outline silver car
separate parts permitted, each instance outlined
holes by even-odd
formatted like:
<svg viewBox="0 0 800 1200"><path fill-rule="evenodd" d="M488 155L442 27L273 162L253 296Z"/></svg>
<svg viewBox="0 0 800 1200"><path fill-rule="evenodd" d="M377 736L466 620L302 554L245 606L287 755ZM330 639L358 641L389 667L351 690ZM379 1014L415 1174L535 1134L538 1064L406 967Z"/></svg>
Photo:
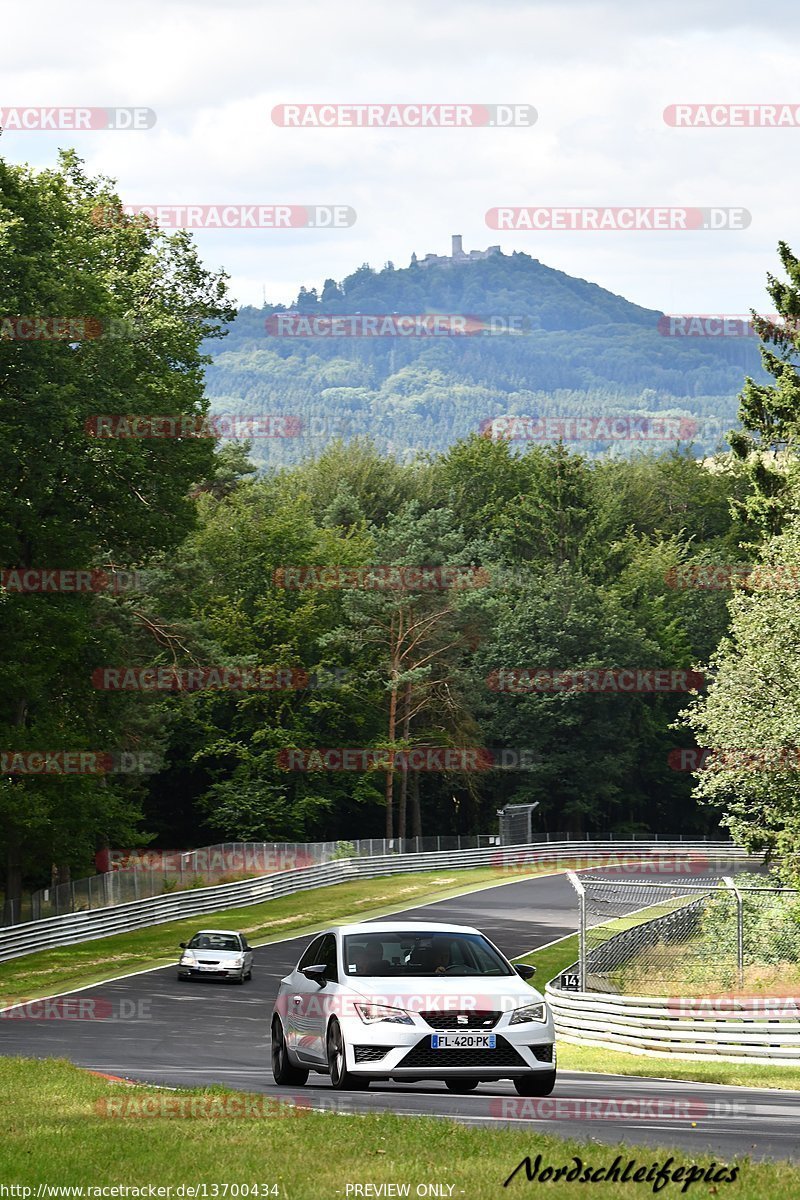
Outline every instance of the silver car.
<svg viewBox="0 0 800 1200"><path fill-rule="evenodd" d="M183 951L178 964L177 973L178 980L187 980L191 978L225 978L241 984L252 977L253 952L244 935L231 930L202 930L195 934L188 943L179 943Z"/></svg>
<svg viewBox="0 0 800 1200"><path fill-rule="evenodd" d="M511 1079L520 1096L542 1096L551 1093L557 1076L553 1017L543 996L526 982L536 968L514 965L476 928L445 924L372 922L332 928L314 939L291 974L282 979L271 1019L272 1071L278 1085L303 1085L312 1071L329 1075L334 1089L359 1089L378 1079L411 1082L441 1079L452 1092L467 1093L483 1082Z"/></svg>

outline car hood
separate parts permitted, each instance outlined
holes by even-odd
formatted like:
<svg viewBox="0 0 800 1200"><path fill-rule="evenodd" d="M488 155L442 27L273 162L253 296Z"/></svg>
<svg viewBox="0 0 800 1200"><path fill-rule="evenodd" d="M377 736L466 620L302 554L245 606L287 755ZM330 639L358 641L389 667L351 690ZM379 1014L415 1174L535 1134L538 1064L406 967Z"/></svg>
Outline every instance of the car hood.
<svg viewBox="0 0 800 1200"><path fill-rule="evenodd" d="M208 948L210 949L193 949L184 952L194 954L200 961L207 960L221 962L226 962L236 958L240 958L243 952L239 950L234 951L230 950L220 950Z"/></svg>
<svg viewBox="0 0 800 1200"><path fill-rule="evenodd" d="M516 976L496 977L469 976L457 977L426 976L413 978L391 977L370 977L348 978L342 981L343 987L368 1000L414 1011L508 1011L545 1000L542 994Z"/></svg>

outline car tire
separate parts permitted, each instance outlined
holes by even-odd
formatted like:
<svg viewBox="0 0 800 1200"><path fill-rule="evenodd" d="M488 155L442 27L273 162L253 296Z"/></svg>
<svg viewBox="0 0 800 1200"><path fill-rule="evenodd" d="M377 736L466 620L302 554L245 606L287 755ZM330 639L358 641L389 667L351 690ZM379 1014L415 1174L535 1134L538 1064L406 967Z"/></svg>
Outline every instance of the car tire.
<svg viewBox="0 0 800 1200"><path fill-rule="evenodd" d="M456 1094L466 1094L475 1090L480 1082L478 1079L468 1078L459 1079L459 1078L444 1080L447 1090Z"/></svg>
<svg viewBox="0 0 800 1200"><path fill-rule="evenodd" d="M513 1080L515 1089L520 1096L538 1097L550 1095L555 1085L556 1079L556 1071L534 1073Z"/></svg>
<svg viewBox="0 0 800 1200"><path fill-rule="evenodd" d="M234 977L234 982L239 985L243 985L246 977L243 968L238 976Z"/></svg>
<svg viewBox="0 0 800 1200"><path fill-rule="evenodd" d="M189 980L190 976L186 974L177 973L177 980L180 982L185 982Z"/></svg>
<svg viewBox="0 0 800 1200"><path fill-rule="evenodd" d="M289 1060L288 1053L282 1026L277 1018L273 1021L271 1039L271 1058L273 1077L277 1085L298 1086L304 1085L308 1079L309 1071L304 1069L293 1066Z"/></svg>
<svg viewBox="0 0 800 1200"><path fill-rule="evenodd" d="M326 1055L328 1063L331 1085L335 1090L365 1090L370 1085L367 1077L355 1075L347 1071L345 1064L345 1050L342 1032L338 1021L334 1017L329 1024L326 1039Z"/></svg>

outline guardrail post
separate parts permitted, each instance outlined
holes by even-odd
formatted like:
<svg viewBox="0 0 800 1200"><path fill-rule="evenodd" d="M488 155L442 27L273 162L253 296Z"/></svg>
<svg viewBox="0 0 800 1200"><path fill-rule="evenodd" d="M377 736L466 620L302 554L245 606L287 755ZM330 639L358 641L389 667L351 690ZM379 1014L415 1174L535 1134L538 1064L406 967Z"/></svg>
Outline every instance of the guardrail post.
<svg viewBox="0 0 800 1200"><path fill-rule="evenodd" d="M731 877L723 877L724 884L734 895L737 908L737 986L741 989L744 985L744 952L743 929L743 901L741 893L736 887Z"/></svg>
<svg viewBox="0 0 800 1200"><path fill-rule="evenodd" d="M581 992L586 992L586 894L584 886L576 873L572 871L566 871L567 878L577 893L579 900L579 927L578 931L579 941L579 988Z"/></svg>

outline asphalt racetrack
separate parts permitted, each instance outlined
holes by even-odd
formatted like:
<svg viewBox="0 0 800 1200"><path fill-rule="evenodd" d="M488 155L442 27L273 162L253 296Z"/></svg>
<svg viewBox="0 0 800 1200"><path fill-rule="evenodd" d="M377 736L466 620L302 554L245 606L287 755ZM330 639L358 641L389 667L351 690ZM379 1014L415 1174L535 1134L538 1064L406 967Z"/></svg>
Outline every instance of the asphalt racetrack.
<svg viewBox="0 0 800 1200"><path fill-rule="evenodd" d="M367 1092L334 1093L326 1076L311 1074L305 1088L275 1088L269 1065L269 1018L279 981L294 966L311 938L305 936L257 948L252 981L242 987L213 981L178 983L174 965L105 983L71 995L95 999L109 1019L0 1019L0 1054L66 1058L83 1067L167 1087L225 1085L231 1088L301 1100L312 1107L447 1117L482 1126L501 1124L594 1141L644 1146L669 1145L686 1151L709 1152L724 1160L747 1154L754 1158L792 1158L800 1139L800 1092L776 1091L562 1071L549 1103L520 1099L509 1082L482 1084L472 1095L451 1095L441 1083L372 1083ZM510 957L519 956L576 930L576 895L564 875L520 880L404 911L401 916L471 925L482 929ZM219 920L212 916L197 925L214 927Z"/></svg>

